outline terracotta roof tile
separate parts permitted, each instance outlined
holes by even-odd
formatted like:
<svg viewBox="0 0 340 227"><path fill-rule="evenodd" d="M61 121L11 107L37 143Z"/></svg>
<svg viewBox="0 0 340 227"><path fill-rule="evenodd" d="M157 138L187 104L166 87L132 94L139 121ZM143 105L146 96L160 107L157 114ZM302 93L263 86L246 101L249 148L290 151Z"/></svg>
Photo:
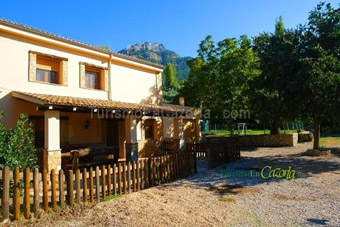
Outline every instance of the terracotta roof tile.
<svg viewBox="0 0 340 227"><path fill-rule="evenodd" d="M63 106L76 107L93 108L104 109L111 109L129 111L147 111L152 112L161 111L165 113L178 113L183 112L178 109L168 106L164 106L152 104L140 104L121 102L109 100L94 99L86 98L75 97L65 96L61 96L45 94L41 94L24 92L13 91L11 96L21 99L35 103L48 106L49 105Z"/></svg>

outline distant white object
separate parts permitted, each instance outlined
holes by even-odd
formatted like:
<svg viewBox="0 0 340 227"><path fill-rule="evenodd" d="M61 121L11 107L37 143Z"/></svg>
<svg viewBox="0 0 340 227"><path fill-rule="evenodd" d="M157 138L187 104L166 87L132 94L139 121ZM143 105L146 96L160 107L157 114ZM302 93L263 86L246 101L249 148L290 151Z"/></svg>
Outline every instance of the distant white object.
<svg viewBox="0 0 340 227"><path fill-rule="evenodd" d="M245 136L247 132L247 123L238 123L238 132L239 136L243 131L243 133ZM241 132L240 130L241 128Z"/></svg>

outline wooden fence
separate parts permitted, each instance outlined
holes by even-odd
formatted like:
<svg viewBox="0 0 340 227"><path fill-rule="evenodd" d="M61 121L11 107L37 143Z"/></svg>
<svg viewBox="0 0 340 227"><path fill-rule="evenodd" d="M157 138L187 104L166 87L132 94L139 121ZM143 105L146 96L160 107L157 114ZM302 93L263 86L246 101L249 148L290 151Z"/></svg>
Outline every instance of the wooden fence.
<svg viewBox="0 0 340 227"><path fill-rule="evenodd" d="M66 172L53 170L48 173L46 169L41 173L37 168L32 172L28 168L21 172L17 167L13 172L7 167L0 171L0 176L2 183L1 211L4 220L12 219L16 220L20 218L22 209L24 218L30 218L33 214L36 218L43 209L46 213L51 209L54 211L64 208L66 205L73 206L74 204L98 202L106 198L138 191L157 185L188 176L194 172L194 162L192 153L188 152L184 152L177 154L160 156L141 159L137 162L121 162L117 164L103 166L92 168Z"/></svg>
<svg viewBox="0 0 340 227"><path fill-rule="evenodd" d="M240 151L240 145L238 140L229 140L226 142L210 142L191 144L189 142L186 146L188 151L194 154L194 159L195 173L197 173L197 169L196 158L202 158L207 159L208 163L208 168L214 168L220 165L222 165L232 161L239 160L241 156Z"/></svg>

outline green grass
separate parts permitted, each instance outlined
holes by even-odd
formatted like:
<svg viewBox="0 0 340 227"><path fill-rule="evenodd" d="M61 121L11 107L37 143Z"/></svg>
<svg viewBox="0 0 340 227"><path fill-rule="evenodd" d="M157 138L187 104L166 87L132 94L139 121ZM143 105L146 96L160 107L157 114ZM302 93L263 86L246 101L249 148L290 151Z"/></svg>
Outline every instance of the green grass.
<svg viewBox="0 0 340 227"><path fill-rule="evenodd" d="M340 144L340 134L323 134L320 139L320 145L323 146L330 147L339 146Z"/></svg>
<svg viewBox="0 0 340 227"><path fill-rule="evenodd" d="M208 135L221 136L230 135L230 131L228 130L210 130L212 131L204 132L203 131L202 135ZM254 130L248 129L246 134L249 135L259 135L270 134L270 130L267 129L263 130ZM298 131L294 130L281 130L281 134L286 134L295 133ZM237 135L238 133L237 129L236 131L235 129L234 134ZM243 135L243 134L244 133L240 134Z"/></svg>
<svg viewBox="0 0 340 227"><path fill-rule="evenodd" d="M113 199L117 199L123 197L123 195L118 194L116 195L106 196L100 201L108 201Z"/></svg>

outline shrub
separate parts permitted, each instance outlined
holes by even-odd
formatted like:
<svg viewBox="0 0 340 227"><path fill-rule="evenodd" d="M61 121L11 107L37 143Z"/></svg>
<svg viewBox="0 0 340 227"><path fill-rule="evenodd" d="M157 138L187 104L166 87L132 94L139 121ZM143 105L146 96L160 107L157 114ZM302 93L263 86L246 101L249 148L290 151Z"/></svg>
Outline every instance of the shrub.
<svg viewBox="0 0 340 227"><path fill-rule="evenodd" d="M38 168L36 151L34 143L34 139L33 128L32 123L29 123L28 115L21 114L19 118L15 127L7 131L1 121L3 114L4 113L0 113L0 168L4 168L5 166L9 166L11 170L18 166L22 170L28 167L31 169Z"/></svg>

